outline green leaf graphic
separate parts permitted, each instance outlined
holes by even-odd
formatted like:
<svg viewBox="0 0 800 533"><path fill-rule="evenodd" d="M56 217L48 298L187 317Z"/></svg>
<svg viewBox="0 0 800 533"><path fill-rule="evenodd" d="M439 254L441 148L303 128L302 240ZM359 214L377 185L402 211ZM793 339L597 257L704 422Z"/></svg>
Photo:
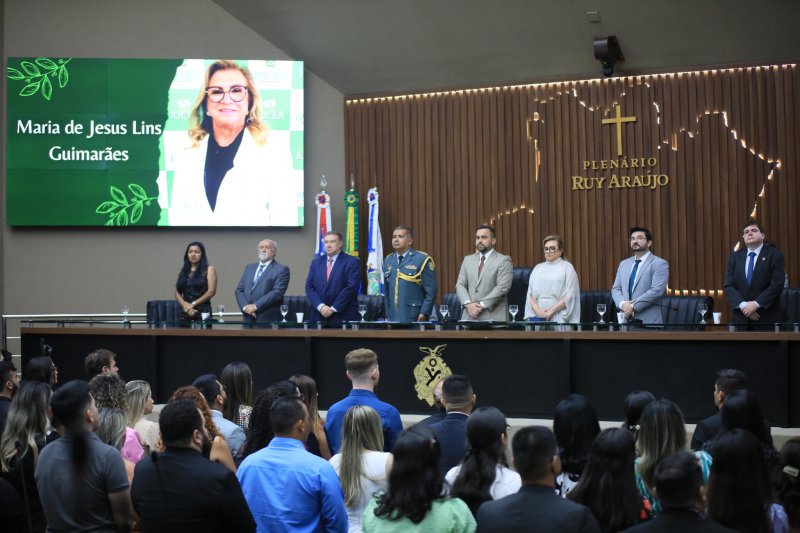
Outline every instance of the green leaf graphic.
<svg viewBox="0 0 800 533"><path fill-rule="evenodd" d="M147 195L145 190L137 184L133 183L128 185L129 190L137 197L141 199L147 199Z"/></svg>
<svg viewBox="0 0 800 533"><path fill-rule="evenodd" d="M7 70L8 74L8 78L12 80L20 80L25 78L25 75L23 73L16 69L8 66Z"/></svg>
<svg viewBox="0 0 800 533"><path fill-rule="evenodd" d="M50 101L52 94L52 85L50 81L49 77L45 76L42 80L42 94L46 100Z"/></svg>
<svg viewBox="0 0 800 533"><path fill-rule="evenodd" d="M35 59L36 64L48 70L55 70L59 67L55 62L48 58L40 58Z"/></svg>
<svg viewBox="0 0 800 533"><path fill-rule="evenodd" d="M72 58L54 60L43 57L38 57L33 61L20 61L21 70L13 67L7 67L7 75L10 80L24 81L25 85L19 92L19 96L32 96L41 91L42 97L47 101L51 100L53 93L53 82L50 77L58 77L59 88L63 88L67 85L69 78L66 66Z"/></svg>
<svg viewBox="0 0 800 533"><path fill-rule="evenodd" d="M22 61L21 65L24 71L30 76L39 76L40 74L39 68L33 63L26 61Z"/></svg>
<svg viewBox="0 0 800 533"><path fill-rule="evenodd" d="M106 214L110 213L115 210L120 205L115 202L111 201L105 201L97 207L95 212L99 214Z"/></svg>
<svg viewBox="0 0 800 533"><path fill-rule="evenodd" d="M69 78L68 72L65 66L61 66L58 73L59 88L63 88L67 85Z"/></svg>
<svg viewBox="0 0 800 533"><path fill-rule="evenodd" d="M38 92L41 84L39 80L28 84L20 91L19 96L30 96Z"/></svg>
<svg viewBox="0 0 800 533"><path fill-rule="evenodd" d="M110 188L110 196L120 204L127 206L128 202L126 197L124 193L118 188L112 185Z"/></svg>
<svg viewBox="0 0 800 533"><path fill-rule="evenodd" d="M137 223L141 219L143 212L143 207L141 202L137 202L134 206L131 213L130 222L133 224Z"/></svg>
<svg viewBox="0 0 800 533"><path fill-rule="evenodd" d="M95 213L109 217L104 226L125 226L138 223L141 219L143 215L145 206L150 206L153 200L157 200L157 197L148 197L146 190L140 185L135 183L131 183L127 186L133 196L129 202L123 190L115 186L109 186L109 194L113 200L108 200L103 202L96 207ZM130 215L128 211L130 208Z"/></svg>
<svg viewBox="0 0 800 533"><path fill-rule="evenodd" d="M121 226L127 226L129 223L129 217L127 211L123 210L117 214L115 221L116 225Z"/></svg>

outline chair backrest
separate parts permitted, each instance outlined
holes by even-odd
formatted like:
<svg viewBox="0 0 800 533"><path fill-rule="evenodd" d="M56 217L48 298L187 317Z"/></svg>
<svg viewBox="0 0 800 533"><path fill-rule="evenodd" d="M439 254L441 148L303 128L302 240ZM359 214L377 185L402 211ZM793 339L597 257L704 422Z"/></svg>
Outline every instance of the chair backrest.
<svg viewBox="0 0 800 533"><path fill-rule="evenodd" d="M308 299L305 295L284 295L283 304L287 305L289 309L287 315L287 321L294 321L296 318L296 313L304 313L304 320L309 320L310 312L310 303Z"/></svg>
<svg viewBox="0 0 800 533"><path fill-rule="evenodd" d="M449 313L448 320L451 321L457 321L461 319L462 311L461 304L456 293L454 291L443 295L441 300L441 304L447 305ZM436 316L440 321L442 317L439 311L439 306L435 306Z"/></svg>
<svg viewBox="0 0 800 533"><path fill-rule="evenodd" d="M705 296L693 296L671 295L661 297L661 308L663 321L669 330L698 330L703 329L704 325L700 324L701 316L699 312L699 307L701 303L706 303L708 308L705 318L707 323L713 323L713 317L714 303L713 298Z"/></svg>
<svg viewBox="0 0 800 533"><path fill-rule="evenodd" d="M364 317L365 321L375 321L385 318L384 299L383 295L372 295L360 294L358 297L358 305L366 305L367 311Z"/></svg>
<svg viewBox="0 0 800 533"><path fill-rule="evenodd" d="M531 272L533 271L533 267L513 267L513 279L511 288L508 294L508 301L509 305L518 305L519 313L518 317L522 317L525 308Z"/></svg>
<svg viewBox="0 0 800 533"><path fill-rule="evenodd" d="M606 312L602 320L608 323L617 323L617 310L610 291L606 290L598 290L596 291L583 291L580 293L581 311L581 323L591 323L598 322L600 317L597 311L597 305L602 303L606 304Z"/></svg>
<svg viewBox="0 0 800 533"><path fill-rule="evenodd" d="M176 300L152 300L147 302L147 324L153 327L160 327L163 323L173 327L177 325L180 319L178 306Z"/></svg>
<svg viewBox="0 0 800 533"><path fill-rule="evenodd" d="M780 303L784 312L784 322L792 324L800 322L800 288L794 287L788 287L783 290L780 299Z"/></svg>

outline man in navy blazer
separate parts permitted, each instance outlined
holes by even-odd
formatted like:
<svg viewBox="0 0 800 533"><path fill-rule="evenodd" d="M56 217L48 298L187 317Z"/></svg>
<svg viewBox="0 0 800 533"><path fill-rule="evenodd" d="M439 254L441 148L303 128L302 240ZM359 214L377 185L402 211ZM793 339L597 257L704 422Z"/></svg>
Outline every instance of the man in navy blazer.
<svg viewBox="0 0 800 533"><path fill-rule="evenodd" d="M277 246L275 242L265 238L258 244L258 254L259 262L247 265L235 291L235 296L239 307L243 314L243 320L246 327L278 321L282 319L279 309L289 284L290 272L288 267L275 261Z"/></svg>
<svg viewBox="0 0 800 533"><path fill-rule="evenodd" d="M311 304L309 322L313 323L320 322L331 324L357 320L360 318L358 311L358 292L360 284L360 264L356 258L342 252L343 240L341 233L334 231L329 231L323 239L325 255L315 258L311 263L306 282L306 295Z"/></svg>
<svg viewBox="0 0 800 533"><path fill-rule="evenodd" d="M442 474L446 475L450 469L461 463L465 456L468 448L466 427L470 415L476 403L476 399L471 382L466 375L451 375L443 380L442 394L447 412L444 419L430 426L439 442L441 451Z"/></svg>
<svg viewBox="0 0 800 533"><path fill-rule="evenodd" d="M730 322L738 324L760 324L767 325L785 320L780 303L780 297L785 284L784 254L774 246L764 245L765 236L762 226L753 219L747 221L743 229L743 237L745 248L734 252L729 256L724 286L724 293L733 310Z"/></svg>
<svg viewBox="0 0 800 533"><path fill-rule="evenodd" d="M659 324L663 323L662 311L660 302L666 288L669 276L669 266L667 261L652 254L651 249L653 237L649 229L641 227L632 227L630 231L630 247L634 255L622 261L619 265L614 284L611 293L617 308L625 314L626 322L637 319L646 324Z"/></svg>

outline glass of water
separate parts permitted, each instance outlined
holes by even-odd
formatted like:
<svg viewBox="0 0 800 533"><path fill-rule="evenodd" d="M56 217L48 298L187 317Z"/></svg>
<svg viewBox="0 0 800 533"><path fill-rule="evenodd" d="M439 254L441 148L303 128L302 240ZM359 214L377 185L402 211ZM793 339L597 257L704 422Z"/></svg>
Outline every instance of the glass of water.
<svg viewBox="0 0 800 533"><path fill-rule="evenodd" d="M708 306L706 303L702 303L698 305L698 310L701 315L701 319L700 324L706 324L705 316L708 311Z"/></svg>
<svg viewBox="0 0 800 533"><path fill-rule="evenodd" d="M512 317L512 322L516 321L516 316L518 312L518 305L514 304L510 305L508 309Z"/></svg>
<svg viewBox="0 0 800 533"><path fill-rule="evenodd" d="M223 314L225 311L225 306L223 305L217 305L217 312L219 317L218 321L220 322L224 322Z"/></svg>
<svg viewBox="0 0 800 533"><path fill-rule="evenodd" d="M128 323L129 319L128 315L130 310L128 305L123 305L121 309L121 312L123 316L123 321Z"/></svg>
<svg viewBox="0 0 800 533"><path fill-rule="evenodd" d="M600 319L599 324L605 324L604 317L604 316L606 312L606 304L602 303L601 304L597 304L596 308L597 312L600 316Z"/></svg>
<svg viewBox="0 0 800 533"><path fill-rule="evenodd" d="M439 306L439 313L441 317L443 322L447 321L447 318L449 314L449 309L448 305L444 304L443 304Z"/></svg>
<svg viewBox="0 0 800 533"><path fill-rule="evenodd" d="M365 317L367 310L367 306L364 304L359 304L358 307L358 311L361 316L361 322L365 322Z"/></svg>
<svg viewBox="0 0 800 533"><path fill-rule="evenodd" d="M282 304L279 309L281 314L283 317L282 322L287 322L286 320L286 316L288 312L288 305L284 304Z"/></svg>

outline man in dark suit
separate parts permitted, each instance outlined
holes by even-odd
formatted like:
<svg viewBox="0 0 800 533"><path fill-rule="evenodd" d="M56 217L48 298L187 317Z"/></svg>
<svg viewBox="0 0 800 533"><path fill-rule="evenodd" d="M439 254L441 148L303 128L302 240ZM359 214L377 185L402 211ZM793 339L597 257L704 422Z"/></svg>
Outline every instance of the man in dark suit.
<svg viewBox="0 0 800 533"><path fill-rule="evenodd" d="M550 429L542 426L531 426L519 430L512 439L512 446L514 466L522 478L522 486L518 493L493 501L489 501L480 506L477 515L477 533L484 533L516 531L535 531L543 533L580 532L601 532L598 523L588 508L567 499L562 498L556 494L554 480L561 470L555 437Z"/></svg>
<svg viewBox="0 0 800 533"><path fill-rule="evenodd" d="M762 226L753 219L747 221L743 229L744 248L734 252L729 256L724 284L724 293L733 310L730 322L737 324L760 325L765 326L783 321L783 310L780 305L780 297L785 283L784 256L782 252L773 246L765 245L765 236Z"/></svg>
<svg viewBox="0 0 800 533"><path fill-rule="evenodd" d="M325 236L323 240L325 255L318 257L311 262L306 282L306 295L311 304L311 311L309 319L311 323L321 322L329 324L335 324L359 319L358 306L358 292L360 284L360 264L356 258L342 252L343 240L341 233L334 231L329 231Z"/></svg>
<svg viewBox="0 0 800 533"><path fill-rule="evenodd" d="M162 453L154 453L137 464L131 492L133 502L140 519L142 532L181 532L256 531L255 523L235 474L222 465L208 459L211 448L211 440L204 426L202 415L192 400L182 399L168 403L160 413L159 424L166 451Z"/></svg>
<svg viewBox="0 0 800 533"><path fill-rule="evenodd" d="M695 429L691 442L691 449L696 450L700 450L705 442L712 440L716 437L720 430L722 425L720 410L726 396L737 390L747 388L747 380L746 376L742 371L735 369L724 369L717 372L713 397L717 409L716 413L698 423Z"/></svg>
<svg viewBox="0 0 800 533"><path fill-rule="evenodd" d="M688 452L677 452L661 460L656 468L654 475L654 483L662 508L662 513L652 521L645 522L626 531L640 533L672 532L677 531L693 532L724 533L734 531L702 517L707 503L700 465L696 457Z"/></svg>
<svg viewBox="0 0 800 533"><path fill-rule="evenodd" d="M476 396L469 378L463 375L451 375L444 379L442 389L442 396L445 403L446 415L442 421L435 423L430 426L434 432L440 445L442 466L442 474L446 475L449 470L460 463L464 459L467 449L466 427L469 416L476 405Z"/></svg>
<svg viewBox="0 0 800 533"><path fill-rule="evenodd" d="M242 311L245 327L252 327L257 324L268 324L282 319L279 309L289 284L290 276L289 268L275 260L277 249L276 242L265 238L258 244L258 254L259 262L247 265L235 291L235 296L239 307Z"/></svg>

